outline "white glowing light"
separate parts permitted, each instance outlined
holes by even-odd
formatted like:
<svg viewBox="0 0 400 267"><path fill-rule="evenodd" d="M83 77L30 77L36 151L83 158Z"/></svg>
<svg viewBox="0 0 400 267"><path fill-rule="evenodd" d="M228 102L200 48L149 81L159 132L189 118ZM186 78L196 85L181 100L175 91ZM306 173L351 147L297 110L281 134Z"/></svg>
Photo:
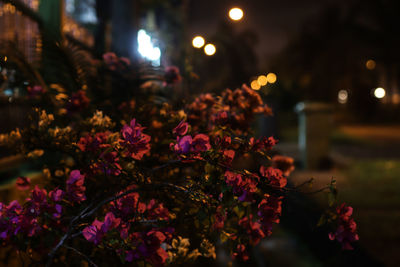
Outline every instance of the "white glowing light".
<svg viewBox="0 0 400 267"><path fill-rule="evenodd" d="M232 20L237 21L241 20L243 17L244 13L242 9L236 7L231 9L230 8L229 15L229 16Z"/></svg>
<svg viewBox="0 0 400 267"><path fill-rule="evenodd" d="M154 66L160 66L161 51L159 47L154 46L150 35L147 34L145 30L142 29L138 31L137 41L138 39L138 51L142 57L151 61Z"/></svg>
<svg viewBox="0 0 400 267"><path fill-rule="evenodd" d="M211 44L208 44L204 47L204 51L206 55L211 56L215 54L216 53L216 49L215 45Z"/></svg>
<svg viewBox="0 0 400 267"><path fill-rule="evenodd" d="M347 103L348 99L348 92L345 90L340 90L338 93L338 102L342 104L343 104Z"/></svg>
<svg viewBox="0 0 400 267"><path fill-rule="evenodd" d="M192 43L193 47L198 48L200 48L204 46L205 42L204 38L201 36L197 36L193 38Z"/></svg>
<svg viewBox="0 0 400 267"><path fill-rule="evenodd" d="M384 89L380 87L378 89L377 87L374 91L374 96L379 99L383 98L383 96L384 98L386 94L385 89Z"/></svg>

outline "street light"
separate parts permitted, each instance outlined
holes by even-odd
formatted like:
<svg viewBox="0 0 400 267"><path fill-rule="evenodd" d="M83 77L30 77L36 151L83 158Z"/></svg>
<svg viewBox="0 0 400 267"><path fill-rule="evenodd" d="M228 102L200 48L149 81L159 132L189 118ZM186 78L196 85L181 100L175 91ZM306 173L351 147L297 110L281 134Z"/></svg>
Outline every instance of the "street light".
<svg viewBox="0 0 400 267"><path fill-rule="evenodd" d="M376 88L374 91L374 95L376 98L381 99L385 97L386 93L384 88L378 87L380 88Z"/></svg>
<svg viewBox="0 0 400 267"><path fill-rule="evenodd" d="M263 75L260 75L257 80L257 81L260 86L264 86L268 83L268 79L267 76Z"/></svg>
<svg viewBox="0 0 400 267"><path fill-rule="evenodd" d="M203 47L205 43L205 39L201 36L197 36L193 38L192 43L193 47L198 48L199 48Z"/></svg>
<svg viewBox="0 0 400 267"><path fill-rule="evenodd" d="M215 45L211 44L208 44L204 47L204 51L206 55L211 56L215 54L216 53L216 49Z"/></svg>
<svg viewBox="0 0 400 267"><path fill-rule="evenodd" d="M257 80L253 80L250 85L253 90L259 90L261 87Z"/></svg>
<svg viewBox="0 0 400 267"><path fill-rule="evenodd" d="M237 7L233 8L232 7L229 11L229 15L230 19L234 21L238 21L242 19L244 15L244 14L243 10Z"/></svg>
<svg viewBox="0 0 400 267"><path fill-rule="evenodd" d="M267 82L272 84L276 82L277 78L276 74L272 73L268 73L267 78Z"/></svg>

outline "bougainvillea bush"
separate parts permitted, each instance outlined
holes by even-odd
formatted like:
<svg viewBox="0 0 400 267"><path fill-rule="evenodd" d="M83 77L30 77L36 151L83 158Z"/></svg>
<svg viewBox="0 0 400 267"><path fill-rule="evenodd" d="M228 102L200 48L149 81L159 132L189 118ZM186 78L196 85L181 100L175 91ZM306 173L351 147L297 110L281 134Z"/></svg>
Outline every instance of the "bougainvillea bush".
<svg viewBox="0 0 400 267"><path fill-rule="evenodd" d="M28 177L18 177L16 187L29 197L23 202L0 203L0 240L3 247L12 247L32 263L61 263L73 265L83 260L94 266L123 263L147 266L190 264L202 257L216 258L216 245L220 244L235 260L245 261L249 259L249 249L271 235L275 224L279 225L283 198L299 188L288 186L287 177L293 169L293 160L283 156L270 157L269 153L278 141L272 137L254 137L250 125L257 116L271 116L272 112L257 93L245 85L235 90L224 90L221 95L204 94L179 107L169 104L164 92L174 92L174 85L182 81L177 68L168 68L165 74L150 75L145 79L131 67L129 61L108 53L102 62L97 62L99 83L112 88L108 93L99 87L66 92L61 85L53 84L47 88L33 87L35 94L30 93L27 98L45 98L47 106L46 111L37 99L34 112L30 114L31 122L25 127L0 136L0 144L26 156L28 160L41 162L44 186L33 186ZM337 224L337 231L325 235L341 242L344 249L351 249L351 242L358 240L355 221L351 218L352 208L344 205L332 207L325 220ZM335 190L331 184L327 189Z"/></svg>

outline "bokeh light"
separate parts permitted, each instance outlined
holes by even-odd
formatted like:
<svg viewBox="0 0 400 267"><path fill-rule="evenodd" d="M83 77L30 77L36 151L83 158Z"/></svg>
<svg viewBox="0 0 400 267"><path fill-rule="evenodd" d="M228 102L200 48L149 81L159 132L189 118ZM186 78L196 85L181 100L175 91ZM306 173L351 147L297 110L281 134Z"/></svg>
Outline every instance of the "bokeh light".
<svg viewBox="0 0 400 267"><path fill-rule="evenodd" d="M237 7L230 9L229 14L230 19L236 21L238 21L242 19L244 15L244 14L243 10Z"/></svg>
<svg viewBox="0 0 400 267"><path fill-rule="evenodd" d="M257 82L258 82L260 86L265 86L268 82L267 76L263 75L260 75L257 80Z"/></svg>
<svg viewBox="0 0 400 267"><path fill-rule="evenodd" d="M203 47L205 43L205 39L201 36L197 36L193 38L192 43L193 47L198 48L199 48Z"/></svg>
<svg viewBox="0 0 400 267"><path fill-rule="evenodd" d="M211 44L208 44L204 47L204 51L206 55L211 56L215 54L216 53L216 49L215 45Z"/></svg>
<svg viewBox="0 0 400 267"><path fill-rule="evenodd" d="M346 104L348 100L348 94L347 90L340 90L338 93L338 102L341 104Z"/></svg>
<svg viewBox="0 0 400 267"><path fill-rule="evenodd" d="M267 82L272 84L276 82L277 78L276 74L272 73L269 73L267 76Z"/></svg>
<svg viewBox="0 0 400 267"><path fill-rule="evenodd" d="M370 59L366 62L366 68L370 70L371 70L375 69L376 65L376 62L374 60Z"/></svg>
<svg viewBox="0 0 400 267"><path fill-rule="evenodd" d="M386 92L384 88L378 87L380 88L376 88L374 91L374 96L379 99L384 98L386 94Z"/></svg>
<svg viewBox="0 0 400 267"><path fill-rule="evenodd" d="M261 87L257 80L253 80L250 85L253 90L259 90Z"/></svg>

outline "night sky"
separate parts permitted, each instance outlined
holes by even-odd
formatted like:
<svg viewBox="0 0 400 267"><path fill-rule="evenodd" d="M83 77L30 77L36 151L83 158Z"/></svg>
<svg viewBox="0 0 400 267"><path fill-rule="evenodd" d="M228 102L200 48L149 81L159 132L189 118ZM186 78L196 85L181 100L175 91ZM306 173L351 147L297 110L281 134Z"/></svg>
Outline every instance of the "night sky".
<svg viewBox="0 0 400 267"><path fill-rule="evenodd" d="M229 21L227 14L230 8L236 6L240 7L245 11L245 16L243 20L239 22L233 22L239 30L249 28L258 34L259 42L255 47L256 51L261 60L265 60L277 54L299 30L304 22L308 19L314 17L326 6L333 2L343 2L344 0L337 1L331 0L278 0L279 1L263 0L233 1L223 0L192 0L191 4L189 20L189 33L193 35L200 34L206 37L215 33L217 26L221 20Z"/></svg>

